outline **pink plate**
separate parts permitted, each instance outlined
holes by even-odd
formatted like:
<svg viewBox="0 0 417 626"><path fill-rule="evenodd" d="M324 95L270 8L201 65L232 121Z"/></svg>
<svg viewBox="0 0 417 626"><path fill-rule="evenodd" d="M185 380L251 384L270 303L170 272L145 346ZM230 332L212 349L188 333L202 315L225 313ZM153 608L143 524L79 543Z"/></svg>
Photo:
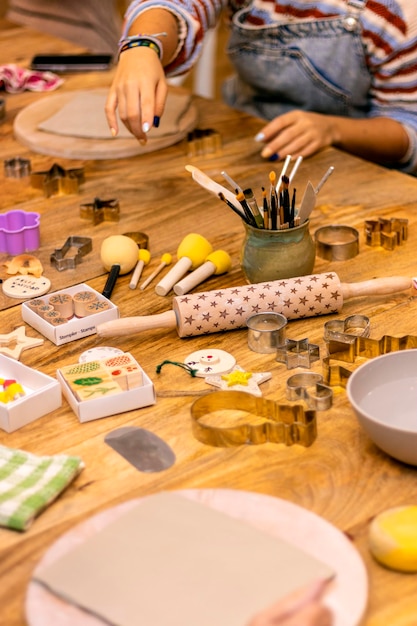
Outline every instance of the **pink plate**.
<svg viewBox="0 0 417 626"><path fill-rule="evenodd" d="M325 600L334 613L334 626L358 626L366 610L368 591L367 572L358 551L342 532L319 516L288 501L256 493L224 489L201 489L197 490L181 490L177 493L252 524L259 529L295 545L330 566L336 573L335 580L330 587ZM55 596L44 587L32 580L29 584L26 599L26 617L29 626L44 626L49 623L58 626L106 626L103 621ZM72 529L55 542L45 554L35 571L39 571L107 525L143 499L129 501L95 515Z"/></svg>

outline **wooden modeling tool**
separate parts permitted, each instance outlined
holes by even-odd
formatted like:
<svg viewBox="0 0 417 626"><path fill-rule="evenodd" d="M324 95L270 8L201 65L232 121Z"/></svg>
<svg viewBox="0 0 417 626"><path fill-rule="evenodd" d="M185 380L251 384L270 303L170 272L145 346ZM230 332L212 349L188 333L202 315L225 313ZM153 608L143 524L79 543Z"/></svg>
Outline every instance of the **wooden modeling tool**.
<svg viewBox="0 0 417 626"><path fill-rule="evenodd" d="M134 270L129 286L130 289L136 289L138 282L143 270L144 266L148 264L150 260L151 256L149 250L145 249L139 249L138 254L138 261Z"/></svg>
<svg viewBox="0 0 417 626"><path fill-rule="evenodd" d="M331 272L236 287L173 297L173 309L162 314L122 318L103 323L97 327L97 333L103 337L126 335L150 329L163 328L175 328L181 338L241 328L245 327L248 318L262 307L264 311L277 312L289 319L297 319L337 313L342 309L344 300L356 297L396 293L407 290L414 286L413 279L406 277L395 277L375 279L357 283L341 283L336 273Z"/></svg>
<svg viewBox="0 0 417 626"><path fill-rule="evenodd" d="M177 250L177 261L171 269L155 287L155 292L159 295L166 296L176 283L190 270L194 270L198 267L203 264L207 257L213 250L212 245L201 235L194 233L190 233L182 240Z"/></svg>
<svg viewBox="0 0 417 626"><path fill-rule="evenodd" d="M208 278L213 275L219 275L228 272L233 264L228 253L222 250L217 250L208 255L204 263L173 286L174 292L178 295L183 295L189 292L196 286Z"/></svg>
<svg viewBox="0 0 417 626"><path fill-rule="evenodd" d="M105 269L110 272L102 293L106 298L110 298L117 279L119 275L127 274L135 267L138 257L138 248L136 243L130 237L123 235L112 235L103 240L100 253L101 260Z"/></svg>
<svg viewBox="0 0 417 626"><path fill-rule="evenodd" d="M197 183L208 191L217 196L222 193L227 200L233 205L241 215L245 215L244 214L241 207L234 194L225 187L221 185L212 179L206 174L194 166L190 165L186 165L185 169L191 173L192 177Z"/></svg>
<svg viewBox="0 0 417 626"><path fill-rule="evenodd" d="M140 286L140 290L144 290L157 275L167 266L171 264L172 260L172 254L166 253L162 255L160 264L159 265Z"/></svg>

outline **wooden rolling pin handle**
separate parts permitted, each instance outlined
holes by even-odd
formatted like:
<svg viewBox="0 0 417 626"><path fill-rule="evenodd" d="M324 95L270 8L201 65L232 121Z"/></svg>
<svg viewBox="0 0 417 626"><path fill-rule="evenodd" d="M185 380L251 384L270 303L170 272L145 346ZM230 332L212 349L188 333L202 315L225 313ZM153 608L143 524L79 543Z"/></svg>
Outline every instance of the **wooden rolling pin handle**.
<svg viewBox="0 0 417 626"><path fill-rule="evenodd" d="M399 276L397 277L380 278L356 283L341 283L341 288L344 301L345 300L350 298L371 295L382 295L396 293L410 289L413 285L413 281L411 278Z"/></svg>
<svg viewBox="0 0 417 626"><path fill-rule="evenodd" d="M128 335L147 330L161 328L171 328L175 329L177 326L177 320L176 313L172 310L164 313L146 316L138 316L121 318L97 325L97 333L99 336L106 337Z"/></svg>

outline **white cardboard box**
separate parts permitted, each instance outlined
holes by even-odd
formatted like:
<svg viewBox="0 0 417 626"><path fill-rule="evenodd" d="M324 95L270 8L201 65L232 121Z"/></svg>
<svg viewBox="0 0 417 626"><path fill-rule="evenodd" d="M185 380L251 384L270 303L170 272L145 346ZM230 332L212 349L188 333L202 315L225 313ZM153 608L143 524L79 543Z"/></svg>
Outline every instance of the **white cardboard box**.
<svg viewBox="0 0 417 626"><path fill-rule="evenodd" d="M67 400L69 404L81 423L110 416L155 404L156 398L153 383L142 369L143 381L142 386L107 397L91 399L80 402L75 396L71 390L59 369L57 371L57 378L61 385L63 395Z"/></svg>
<svg viewBox="0 0 417 626"><path fill-rule="evenodd" d="M60 385L57 380L4 355L0 355L0 377L17 380L25 390L26 395L8 403L0 402L0 428L9 433L14 431L62 406L62 397Z"/></svg>
<svg viewBox="0 0 417 626"><path fill-rule="evenodd" d="M99 299L104 299L110 304L110 308L105 311L80 318L74 317L65 324L54 326L47 322L38 314L31 310L27 302L22 303L22 319L58 346L96 333L96 329L98 324L115 319L119 317L118 307L104 297L86 284L80 284L59 291L47 294L41 298L47 301L51 296L62 293L66 293L73 295L81 291L90 291L96 294Z"/></svg>

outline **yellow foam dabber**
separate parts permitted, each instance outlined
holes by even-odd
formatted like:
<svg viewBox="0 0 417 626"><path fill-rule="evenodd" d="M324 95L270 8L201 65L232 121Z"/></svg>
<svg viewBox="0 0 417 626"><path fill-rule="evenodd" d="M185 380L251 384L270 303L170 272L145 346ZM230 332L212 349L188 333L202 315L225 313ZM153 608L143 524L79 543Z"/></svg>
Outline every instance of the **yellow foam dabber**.
<svg viewBox="0 0 417 626"><path fill-rule="evenodd" d="M129 284L130 289L136 289L138 282L143 270L144 266L149 263L151 256L149 250L142 248L138 250L138 261L136 265Z"/></svg>
<svg viewBox="0 0 417 626"><path fill-rule="evenodd" d="M160 264L149 276L140 286L140 290L144 290L157 275L167 266L171 264L172 260L172 254L166 253L162 255Z"/></svg>
<svg viewBox="0 0 417 626"><path fill-rule="evenodd" d="M204 263L180 281L174 285L173 289L176 295L183 295L187 293L196 286L208 278L212 275L219 275L227 272L231 269L232 263L231 259L228 253L223 250L217 250L208 255Z"/></svg>
<svg viewBox="0 0 417 626"><path fill-rule="evenodd" d="M417 505L410 505L391 508L381 513L375 517L370 526L369 535L369 545L371 553L378 562L391 569L403 572L417 572Z"/></svg>
<svg viewBox="0 0 417 626"><path fill-rule="evenodd" d="M177 261L171 269L155 287L155 292L162 296L167 295L174 285L190 270L194 270L205 262L206 258L213 250L212 246L207 239L200 235L195 233L189 233L180 243L177 250Z"/></svg>

